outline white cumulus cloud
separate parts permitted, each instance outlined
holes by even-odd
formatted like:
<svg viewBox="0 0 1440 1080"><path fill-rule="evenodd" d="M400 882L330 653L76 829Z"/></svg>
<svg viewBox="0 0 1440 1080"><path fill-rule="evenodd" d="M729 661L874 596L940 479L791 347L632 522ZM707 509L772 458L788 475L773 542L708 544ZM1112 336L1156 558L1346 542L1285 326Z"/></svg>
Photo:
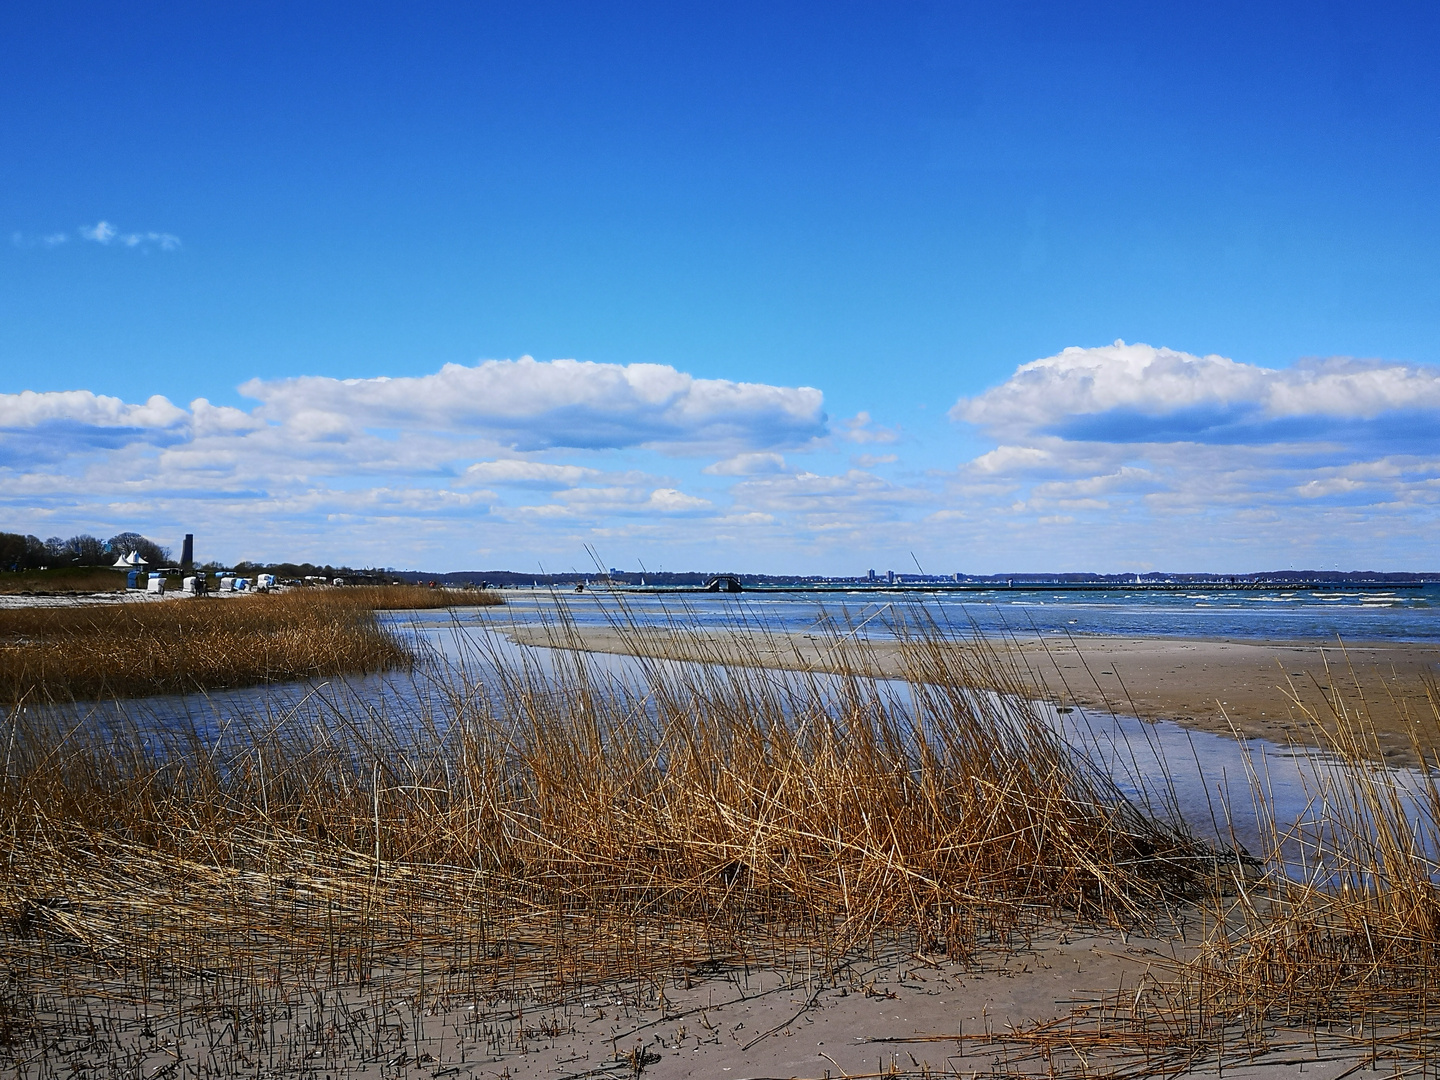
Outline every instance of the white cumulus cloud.
<svg viewBox="0 0 1440 1080"><path fill-rule="evenodd" d="M706 453L715 449L752 450L802 445L824 434L823 398L817 389L696 378L663 364L616 365L563 359L541 362L525 356L518 360L489 360L474 366L448 364L435 374L416 377L339 380L325 377L246 382L241 393L263 402L258 414L274 422L324 428L319 417L332 417L328 430L339 432L361 428L425 428L482 434L522 451L558 447L590 449L648 446L672 453Z"/></svg>
<svg viewBox="0 0 1440 1080"><path fill-rule="evenodd" d="M955 403L951 418L974 425L999 444L962 464L954 475L947 506L933 520L972 529L973 543L1017 550L1049 550L1051 563L1077 557L1073 569L1121 557L1136 565L1168 552L1182 553L1170 565L1281 566L1280 553L1329 565L1337 559L1394 567L1397 552L1416 551L1415 544L1440 518L1440 369L1432 365L1340 358L1269 368L1235 359L1120 342L1097 348L1074 348L1019 366L1005 382Z"/></svg>
<svg viewBox="0 0 1440 1080"><path fill-rule="evenodd" d="M12 394L0 394L0 429L16 430L58 424L103 428L134 428L139 429L170 428L185 422L189 414L161 395L153 395L144 404L128 404L121 399L84 390L55 392L24 391Z"/></svg>
<svg viewBox="0 0 1440 1080"><path fill-rule="evenodd" d="M1099 348L1070 347L1058 354L1021 365L1007 381L978 395L959 399L950 412L952 419L970 422L1000 436L1046 432L1077 438L1173 441L1279 441L1297 431L1296 420L1369 421L1393 411L1440 411L1440 367L1339 358L1272 369L1215 355L1200 356L1175 350L1119 341Z"/></svg>
<svg viewBox="0 0 1440 1080"><path fill-rule="evenodd" d="M466 469L464 474L465 480L489 484L549 487L571 487L602 475L600 470L581 466L549 463L518 459L504 459L473 464Z"/></svg>
<svg viewBox="0 0 1440 1080"><path fill-rule="evenodd" d="M621 530L630 536L679 535L698 519L725 517L730 493L685 459L721 457L710 477L756 475L786 467L781 449L823 447L826 424L819 390L695 377L662 364L622 365L525 359L447 366L432 374L404 378L251 380L241 390L256 401L248 410L197 398L185 408L157 395L138 403L87 391L0 394L0 509L31 531L172 530L176 520L235 537L268 536L276 555L345 557L333 546L338 535L354 550L377 549L385 535L400 553L465 542L464 521L500 534L523 562L540 545ZM97 225L93 242L122 242ZM158 517L173 523L164 527L145 524Z"/></svg>
<svg viewBox="0 0 1440 1080"><path fill-rule="evenodd" d="M1114 345L1096 348L1070 347L1056 355L1021 365L1010 379L974 398L962 398L953 408L950 416L995 429L1032 430L1077 416L1122 409L1157 415L1202 405L1245 403L1253 406L1264 393L1265 375L1262 369L1217 356L1201 357L1173 350L1117 341Z"/></svg>

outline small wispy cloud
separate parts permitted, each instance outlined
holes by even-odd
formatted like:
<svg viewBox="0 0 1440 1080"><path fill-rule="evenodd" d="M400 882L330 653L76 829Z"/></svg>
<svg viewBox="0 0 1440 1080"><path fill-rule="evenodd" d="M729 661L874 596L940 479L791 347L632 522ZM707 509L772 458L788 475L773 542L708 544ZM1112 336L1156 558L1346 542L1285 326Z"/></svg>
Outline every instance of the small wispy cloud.
<svg viewBox="0 0 1440 1080"><path fill-rule="evenodd" d="M107 246L113 245L145 251L156 249L167 252L178 251L182 245L180 238L172 233L151 231L123 232L109 222L103 219L92 225L81 225L72 233L63 231L37 236L28 236L22 232L14 232L11 236L12 244L17 247L28 248L40 247L53 248L67 244L73 239L101 244Z"/></svg>
<svg viewBox="0 0 1440 1080"><path fill-rule="evenodd" d="M868 411L860 411L855 417L841 420L838 427L839 436L848 441L863 444L881 444L897 442L899 436L899 426L887 428L879 425L872 426L872 419Z"/></svg>
<svg viewBox="0 0 1440 1080"><path fill-rule="evenodd" d="M71 238L71 233L61 232L40 236L28 235L20 231L11 232L11 244L17 248L32 248L41 247L52 248L68 243Z"/></svg>
<svg viewBox="0 0 1440 1080"><path fill-rule="evenodd" d="M771 452L752 452L738 454L705 467L702 471L707 474L721 476L750 476L785 472L786 464L783 455Z"/></svg>
<svg viewBox="0 0 1440 1080"><path fill-rule="evenodd" d="M850 457L851 464L860 469L869 469L880 465L893 464L899 460L898 455L894 454L883 454L879 455L865 454L857 454Z"/></svg>
<svg viewBox="0 0 1440 1080"><path fill-rule="evenodd" d="M102 220L92 227L81 226L78 231L82 238L104 244L108 244L116 235L116 229L106 221Z"/></svg>
<svg viewBox="0 0 1440 1080"><path fill-rule="evenodd" d="M131 248L154 246L163 251L175 251L181 246L180 238L174 234L150 231L122 233L108 221L101 220L93 226L81 226L77 231L81 239L107 245L114 243Z"/></svg>

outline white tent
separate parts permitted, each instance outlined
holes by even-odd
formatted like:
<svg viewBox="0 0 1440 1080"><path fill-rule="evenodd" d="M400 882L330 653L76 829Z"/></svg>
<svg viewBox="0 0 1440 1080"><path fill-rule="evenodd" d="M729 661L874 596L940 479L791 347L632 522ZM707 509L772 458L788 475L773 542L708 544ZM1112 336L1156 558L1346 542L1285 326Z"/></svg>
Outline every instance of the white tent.
<svg viewBox="0 0 1440 1080"><path fill-rule="evenodd" d="M113 565L114 568L127 570L143 568L148 566L148 562L141 557L138 552L132 551L129 554L119 557Z"/></svg>

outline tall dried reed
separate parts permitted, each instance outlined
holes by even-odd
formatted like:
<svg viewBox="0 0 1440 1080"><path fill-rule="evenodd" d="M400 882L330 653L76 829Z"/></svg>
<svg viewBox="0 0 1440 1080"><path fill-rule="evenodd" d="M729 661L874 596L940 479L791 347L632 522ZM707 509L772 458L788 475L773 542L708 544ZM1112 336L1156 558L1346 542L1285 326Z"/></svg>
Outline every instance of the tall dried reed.
<svg viewBox="0 0 1440 1080"><path fill-rule="evenodd" d="M1240 889L1232 905L1217 914L1212 935L1192 967L1197 1014L1215 1026L1244 1024L1255 1037L1271 1023L1335 1026L1348 1031L1387 1029L1390 1034L1417 1035L1440 1001L1440 770L1440 756L1427 761L1424 749L1440 730L1440 704L1431 685L1429 714L1410 716L1414 754L1427 764L1425 770L1393 770L1380 765L1383 748L1364 704L1366 689L1351 671L1336 673L1325 713L1296 701L1296 707L1326 755L1315 767L1308 811L1294 827L1282 828L1271 819L1265 878ZM1339 688L1343 678L1354 686L1361 708L1349 706ZM1263 794L1266 777L1258 771L1251 782Z"/></svg>
<svg viewBox="0 0 1440 1080"><path fill-rule="evenodd" d="M1204 906L1207 927L1197 948L1165 978L1156 977L1079 1020L1079 1031L1095 1031L1114 1061L1133 1057L1139 1047L1149 1063L1176 1071L1206 1060L1238 1065L1301 1040L1324 1054L1355 1057L1372 1066L1385 1057L1433 1061L1440 1052L1435 1016L1440 1000L1440 756L1425 756L1440 732L1440 699L1433 684L1426 687L1430 709L1421 715L1382 682L1369 685L1352 669L1328 672L1326 706L1316 709L1308 695L1292 692L1294 712L1306 727L1297 740L1307 756L1307 805L1292 824L1277 821L1263 754L1251 757L1249 784L1266 846L1249 875L1234 865ZM1419 771L1382 765L1389 744L1378 735L1366 701L1382 693L1410 722L1413 752L1426 766ZM1051 1035L1059 1045L1077 1031L1071 1025L1059 1025Z"/></svg>
<svg viewBox="0 0 1440 1080"><path fill-rule="evenodd" d="M0 609L0 701L94 699L189 691L392 669L409 664L411 653L378 623L373 611L500 603L495 594L472 590L435 590L405 586L305 590L229 598L187 598L167 601Z"/></svg>
<svg viewBox="0 0 1440 1080"><path fill-rule="evenodd" d="M521 979L570 993L595 981L784 957L804 948L826 968L883 938L928 955L965 959L984 942L1007 942L1052 916L1133 924L1194 893L1213 868L1213 856L1183 830L1133 805L1102 772L1073 757L1025 698L1023 681L981 648L958 649L933 626L910 635L908 683L882 684L865 677L644 660L641 680L616 680L580 652L510 652L496 643L473 648L448 667L426 666L411 709L319 689L298 707L205 725L13 710L0 801L0 905L10 920L3 947L14 977L41 997L95 999L120 980L167 1008L230 1015L239 1000L277 1003L328 989L361 988L483 995ZM866 644L837 631L831 643L839 663L864 671ZM53 1011L14 1022L21 1033L70 1023Z"/></svg>

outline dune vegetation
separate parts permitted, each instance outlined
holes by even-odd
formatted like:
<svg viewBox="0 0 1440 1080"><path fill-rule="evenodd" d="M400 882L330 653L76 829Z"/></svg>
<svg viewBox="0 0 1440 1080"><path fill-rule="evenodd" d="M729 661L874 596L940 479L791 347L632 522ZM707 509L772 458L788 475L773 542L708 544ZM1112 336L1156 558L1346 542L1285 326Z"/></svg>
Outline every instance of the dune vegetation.
<svg viewBox="0 0 1440 1080"><path fill-rule="evenodd" d="M1186 1017L1191 1042L1207 1049L1227 1045L1256 1051L1299 1029L1368 1051L1372 1066L1383 1057L1407 1056L1423 1061L1440 1051L1434 1017L1440 1002L1440 755L1431 750L1440 734L1440 701L1430 685L1428 711L1410 713L1415 754L1427 767L1401 775L1376 765L1382 748L1362 702L1386 688L1358 686L1354 673L1338 673L1327 708L1295 703L1313 741L1325 754L1310 789L1308 809L1293 826L1276 822L1265 797L1266 776L1258 770L1249 777L1257 806L1269 819L1262 877L1229 894L1209 898L1209 930L1197 954L1180 972L1183 978L1163 989L1151 1023Z"/></svg>
<svg viewBox="0 0 1440 1080"><path fill-rule="evenodd" d="M1069 748L1031 704L1027 674L931 625L907 635L904 689L866 677L866 643L837 632L832 640L839 675L645 660L639 682L616 681L584 654L476 646L445 663L432 656L415 669L416 694L382 703L332 686L281 710L174 720L135 709L11 709L0 798L0 932L8 980L0 992L0 1060L111 1073L143 1067L157 1046L192 1046L183 1075L398 1075L423 1061L427 1076L526 1042L526 1010L592 1000L662 1002L666 986L730 969L805 970L805 987L836 984L855 957L888 951L932 964L973 965L1044 932L1099 926L1125 933L1203 922L1204 934L1141 987L1064 1025L985 1037L1011 1041L1043 1075L1134 1076L1259 1053L1296 1026L1381 1053L1429 1053L1430 982L1440 944L1434 877L1439 797L1397 800L1360 745L1340 745L1315 815L1328 821L1310 877L1297 877L1280 826L1258 863L1201 843L1156 800L1127 796L1101 769ZM638 1076L648 1059L639 1047L619 1064ZM1352 739L1364 741L1364 717L1347 716Z"/></svg>
<svg viewBox="0 0 1440 1080"><path fill-rule="evenodd" d="M1057 917L1134 926L1204 891L1217 857L1183 831L1135 806L1099 772L1076 760L1020 697L967 692L974 679L937 640L915 647L915 697L902 701L873 681L779 677L760 668L652 667L643 686L622 686L594 673L580 654L556 670L478 652L448 670L414 709L380 715L364 701L329 695L275 717L230 718L215 727L143 719L143 712L11 710L1 812L7 964L16 988L7 1025L14 1053L49 1038L57 1054L119 1067L132 1044L117 1034L102 1050L76 1027L77 1016L103 1014L128 1031L112 987L124 982L164 1024L231 1024L236 1010L309 1015L323 991L480 1002L517 978L561 995L592 985L718 965L777 963L803 949L819 972L832 972L849 954L902 938L927 955L963 959ZM298 1061L322 1046L298 1027L275 1053ZM206 1064L222 1076L246 1050L244 1037Z"/></svg>

